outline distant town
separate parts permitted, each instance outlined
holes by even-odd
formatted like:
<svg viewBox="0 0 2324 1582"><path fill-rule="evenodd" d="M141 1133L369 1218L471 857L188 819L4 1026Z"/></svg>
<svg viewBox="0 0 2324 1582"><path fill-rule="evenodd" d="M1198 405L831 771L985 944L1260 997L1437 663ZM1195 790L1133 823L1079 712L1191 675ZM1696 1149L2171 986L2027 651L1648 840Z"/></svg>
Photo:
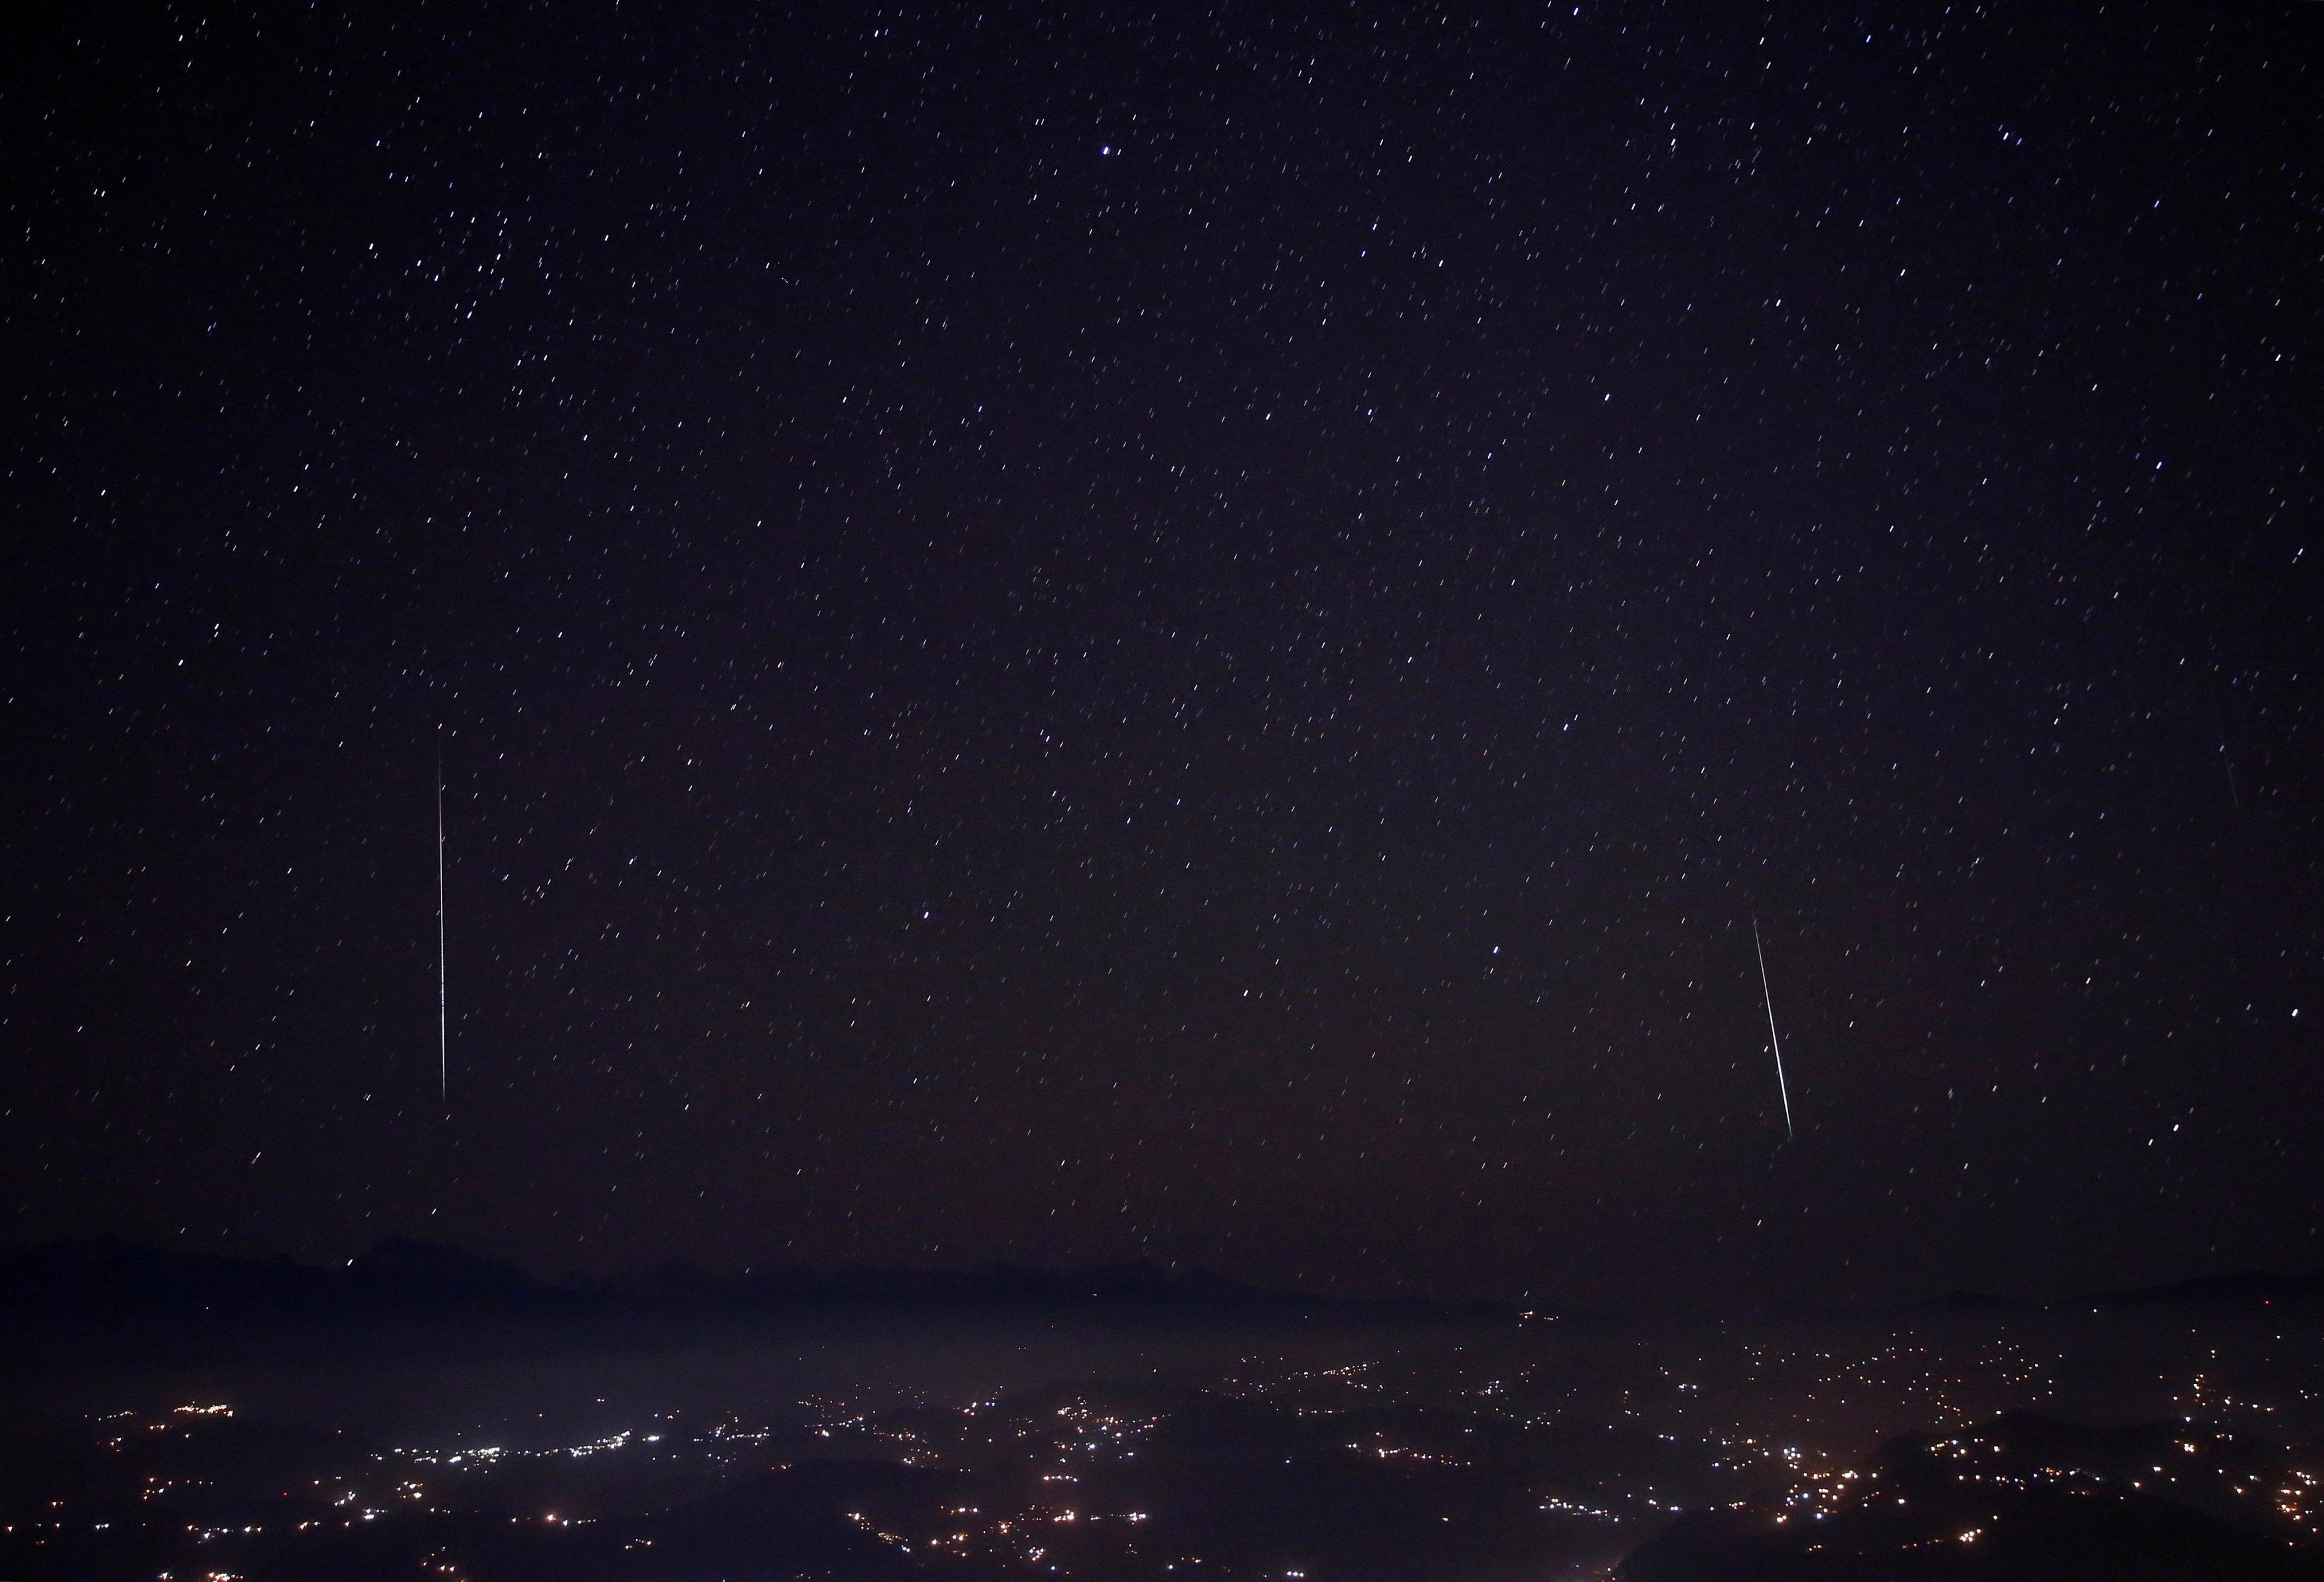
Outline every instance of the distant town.
<svg viewBox="0 0 2324 1582"><path fill-rule="evenodd" d="M1096 1296L1073 1302L866 1301L671 1334L463 1325L446 1352L426 1329L300 1331L229 1363L115 1364L43 1384L20 1379L0 1519L0 1575L35 1579L504 1578L1009 1577L1327 1579L1970 1576L2323 1576L2324 1386L2311 1304L2222 1299L2035 1309L1967 1301L1900 1312L1677 1326L1548 1314L1328 1317ZM244 1381L243 1393L116 1403L172 1374Z"/></svg>

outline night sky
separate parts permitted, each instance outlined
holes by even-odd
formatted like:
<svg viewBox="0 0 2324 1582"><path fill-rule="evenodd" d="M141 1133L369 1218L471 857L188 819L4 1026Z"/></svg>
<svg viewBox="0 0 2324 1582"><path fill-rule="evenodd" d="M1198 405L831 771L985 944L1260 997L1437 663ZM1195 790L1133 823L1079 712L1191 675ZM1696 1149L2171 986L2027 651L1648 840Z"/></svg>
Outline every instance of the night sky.
<svg viewBox="0 0 2324 1582"><path fill-rule="evenodd" d="M0 1239L104 1234L195 1250L337 1259L403 1234L564 1271L1147 1260L1320 1292L1602 1302L1885 1300L1970 1286L2041 1294L2324 1259L2324 5L1330 7L464 5L32 6L0 41L0 462L5 472ZM438 749L447 824L450 1110L438 1092L436 820ZM1787 1142L1751 933L1757 917L1798 1130Z"/></svg>

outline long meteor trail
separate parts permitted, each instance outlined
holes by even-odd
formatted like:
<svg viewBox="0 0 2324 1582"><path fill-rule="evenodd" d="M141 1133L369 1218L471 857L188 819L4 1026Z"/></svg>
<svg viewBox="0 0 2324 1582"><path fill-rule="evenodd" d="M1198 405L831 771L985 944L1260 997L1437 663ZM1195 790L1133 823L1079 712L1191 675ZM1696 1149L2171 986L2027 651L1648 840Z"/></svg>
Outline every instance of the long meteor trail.
<svg viewBox="0 0 2324 1582"><path fill-rule="evenodd" d="M1763 993L1769 1024L1771 1043L1787 1130L1787 1140L1795 1137L1780 1050L1780 1043L1772 1007L1772 995L1759 929L1754 913L1752 919L1755 946L1763 983Z"/></svg>
<svg viewBox="0 0 2324 1582"><path fill-rule="evenodd" d="M448 1105L448 1036L446 931L445 843L442 759L439 751L437 770L437 817L438 893L439 996L439 1092Z"/></svg>

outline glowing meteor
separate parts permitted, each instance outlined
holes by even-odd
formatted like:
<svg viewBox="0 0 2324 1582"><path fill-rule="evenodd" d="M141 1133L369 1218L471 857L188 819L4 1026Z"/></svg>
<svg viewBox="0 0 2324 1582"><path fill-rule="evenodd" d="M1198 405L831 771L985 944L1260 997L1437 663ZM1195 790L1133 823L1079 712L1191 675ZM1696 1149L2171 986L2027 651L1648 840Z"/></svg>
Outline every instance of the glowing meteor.
<svg viewBox="0 0 2324 1582"><path fill-rule="evenodd" d="M1789 1140L1796 1136L1794 1128L1772 1002L1772 995L1759 930L1755 913L1752 916L1755 947L1762 977L1763 989L1770 1031L1771 1043Z"/></svg>
<svg viewBox="0 0 2324 1582"><path fill-rule="evenodd" d="M439 1092L448 1106L448 1036L446 928L445 841L442 759L439 747L437 772L437 818L438 890Z"/></svg>

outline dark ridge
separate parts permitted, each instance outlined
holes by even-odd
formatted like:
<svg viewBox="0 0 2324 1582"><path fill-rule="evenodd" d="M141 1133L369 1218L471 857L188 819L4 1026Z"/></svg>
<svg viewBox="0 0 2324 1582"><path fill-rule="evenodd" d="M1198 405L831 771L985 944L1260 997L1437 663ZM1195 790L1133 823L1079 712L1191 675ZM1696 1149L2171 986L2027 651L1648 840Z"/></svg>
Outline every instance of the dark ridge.
<svg viewBox="0 0 2324 1582"><path fill-rule="evenodd" d="M2324 1304L2324 1272L2292 1276L2263 1271L2241 1271L2183 1281L2083 1295L2044 1302L1968 1288L1914 1300L1868 1307L1778 1304L1770 1311L1777 1320L1812 1322L1853 1321L1949 1316L2001 1316L2094 1308L2178 1307L2256 1308L2266 1305Z"/></svg>
<svg viewBox="0 0 2324 1582"><path fill-rule="evenodd" d="M2291 1277L2261 1271L2243 1271L2106 1293L2093 1299L2095 1305L2108 1307L2157 1306L2210 1306L2246 1308L2274 1304L2311 1304L2324 1298L2324 1272Z"/></svg>
<svg viewBox="0 0 2324 1582"><path fill-rule="evenodd" d="M176 1333L275 1325L323 1326L438 1319L684 1321L776 1316L836 1307L1088 1306L1398 1321L1516 1321L1515 1310L1494 1304L1336 1298L1241 1283L1205 1271L1170 1272L1146 1263L1054 1271L998 1265L976 1270L781 1266L720 1276L676 1261L637 1274L602 1280L537 1281L512 1264L434 1244L396 1237L338 1267L143 1247L110 1237L40 1246L0 1259L0 1288L10 1292L0 1331L119 1330L166 1324Z"/></svg>

